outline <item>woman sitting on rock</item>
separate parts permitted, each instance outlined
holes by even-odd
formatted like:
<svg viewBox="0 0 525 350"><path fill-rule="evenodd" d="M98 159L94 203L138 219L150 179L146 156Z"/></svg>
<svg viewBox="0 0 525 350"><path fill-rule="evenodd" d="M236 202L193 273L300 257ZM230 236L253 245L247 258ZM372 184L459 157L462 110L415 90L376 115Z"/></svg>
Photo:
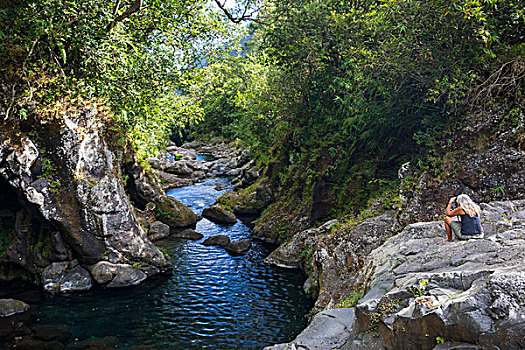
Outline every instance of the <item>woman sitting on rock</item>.
<svg viewBox="0 0 525 350"><path fill-rule="evenodd" d="M481 210L479 206L466 194L462 194L457 197L454 197L450 199L446 209L445 226L447 237L443 242L452 241L452 230L456 237L461 240L474 239L480 239L484 237L483 230L481 226L480 216ZM453 217L457 216L459 215L461 221L454 221ZM457 203L457 207L453 210L451 205L455 202Z"/></svg>

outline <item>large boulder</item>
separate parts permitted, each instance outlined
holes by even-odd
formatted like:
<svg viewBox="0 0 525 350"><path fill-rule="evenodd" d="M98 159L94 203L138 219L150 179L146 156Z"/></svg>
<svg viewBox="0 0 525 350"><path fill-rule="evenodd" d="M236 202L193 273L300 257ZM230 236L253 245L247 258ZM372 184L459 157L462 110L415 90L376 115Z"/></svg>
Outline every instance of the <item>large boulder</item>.
<svg viewBox="0 0 525 350"><path fill-rule="evenodd" d="M18 314L22 314L26 312L30 309L29 305L21 301L13 299L0 299L0 318L9 317Z"/></svg>
<svg viewBox="0 0 525 350"><path fill-rule="evenodd" d="M155 221L149 225L148 238L153 241L155 241L167 238L170 234L170 227L167 225L159 221Z"/></svg>
<svg viewBox="0 0 525 350"><path fill-rule="evenodd" d="M75 259L74 261L64 262L55 262L45 268L42 273L42 284L45 291L52 294L71 292L77 292L86 291L92 288L93 284L92 279L88 271L79 265Z"/></svg>
<svg viewBox="0 0 525 350"><path fill-rule="evenodd" d="M321 312L315 315L308 327L295 338L292 342L265 347L264 350L277 350L300 349L318 350L335 349L344 349L345 345L349 342L351 334L352 326L354 322L354 308L340 308L338 309L332 309Z"/></svg>
<svg viewBox="0 0 525 350"><path fill-rule="evenodd" d="M247 240L242 240L238 241L234 241L229 243L225 248L226 251L232 254L241 254L245 253L250 250L252 244L251 241Z"/></svg>
<svg viewBox="0 0 525 350"><path fill-rule="evenodd" d="M137 285L144 281L147 277L146 273L145 273L139 269L127 264L115 264L105 261L101 261L91 267L91 273L96 282L107 288L117 288L133 286Z"/></svg>
<svg viewBox="0 0 525 350"><path fill-rule="evenodd" d="M290 240L279 247L265 259L266 263L285 268L300 268L308 273L309 277L304 286L306 292L316 299L315 310L319 311L329 307L335 307L350 294L349 286L354 283L356 273L363 267L367 255L375 248L379 247L389 237L393 234L394 214L391 210L384 213L365 219L360 222L351 222L344 225L344 218L340 222L336 220L329 221L319 227L303 231L293 236Z"/></svg>
<svg viewBox="0 0 525 350"><path fill-rule="evenodd" d="M148 239L145 232L138 223L129 200L125 193L118 159L104 136L103 125L98 116L97 107L76 109L78 111L58 116L56 122L46 124L34 123L34 130L41 138L32 138L16 127L2 125L0 133L0 177L16 194L16 201L36 219L48 223L58 230L68 248L72 250L75 257L83 264L87 265L95 263L101 259L102 255L107 254L113 262L137 261L163 269L170 266L163 255ZM28 236L36 235L36 232L29 232Z"/></svg>
<svg viewBox="0 0 525 350"><path fill-rule="evenodd" d="M237 221L237 219L233 213L219 206L214 205L210 207L203 210L202 215L205 218L213 222L221 224L235 224Z"/></svg>
<svg viewBox="0 0 525 350"><path fill-rule="evenodd" d="M230 239L228 236L224 235L216 235L208 238L202 242L202 245L209 246L216 246L225 247L230 243Z"/></svg>
<svg viewBox="0 0 525 350"><path fill-rule="evenodd" d="M172 229L171 232L171 237L175 238L179 238L193 240L198 240L204 237L203 236L203 235L190 228L186 228L188 229Z"/></svg>
<svg viewBox="0 0 525 350"><path fill-rule="evenodd" d="M29 335L31 332L25 324L30 318L30 306L24 302L14 299L0 299L0 347L4 340L11 339L15 337L19 337Z"/></svg>
<svg viewBox="0 0 525 350"><path fill-rule="evenodd" d="M197 221L197 216L192 211L179 201L172 197L168 196L163 196L158 199L157 205L157 209L156 216L158 220L168 225L173 228L183 228L193 226Z"/></svg>

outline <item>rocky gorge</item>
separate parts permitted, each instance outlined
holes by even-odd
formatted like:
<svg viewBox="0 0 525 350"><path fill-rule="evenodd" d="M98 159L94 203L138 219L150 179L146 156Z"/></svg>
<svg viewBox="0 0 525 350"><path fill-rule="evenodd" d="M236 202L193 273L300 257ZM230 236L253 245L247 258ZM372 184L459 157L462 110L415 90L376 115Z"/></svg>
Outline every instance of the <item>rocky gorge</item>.
<svg viewBox="0 0 525 350"><path fill-rule="evenodd" d="M170 148L176 161L166 158L148 159L154 170L149 173L135 160L107 141L102 125L97 121L96 110L85 109L76 114L64 116L54 140L44 139L37 133L6 125L0 133L0 203L2 220L0 270L2 283L29 282L52 294L76 293L98 288L110 289L136 286L152 276L170 273L172 267L167 258L152 242L170 237L195 240L204 236L192 229L201 218L162 190L200 181L210 176L238 175L238 182L258 176L244 149L222 142L206 146L205 153L214 155L213 160L196 160L195 152L192 148L178 149ZM26 327L30 306L18 300L2 299L3 339L7 340L22 337L17 346L30 346L60 348L53 340L35 337L35 329ZM251 248L251 241L243 240L216 244L212 238L211 245L221 246L231 254L243 254ZM211 207L212 215L202 214L214 221L232 224L238 219L227 209ZM51 132L46 129L39 134Z"/></svg>

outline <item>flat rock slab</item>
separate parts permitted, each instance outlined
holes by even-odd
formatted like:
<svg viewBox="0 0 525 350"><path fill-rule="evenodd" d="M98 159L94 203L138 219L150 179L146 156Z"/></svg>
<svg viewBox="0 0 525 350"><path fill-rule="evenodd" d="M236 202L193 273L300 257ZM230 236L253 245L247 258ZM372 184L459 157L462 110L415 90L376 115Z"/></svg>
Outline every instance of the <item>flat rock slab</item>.
<svg viewBox="0 0 525 350"><path fill-rule="evenodd" d="M228 236L224 235L215 235L217 236L212 236L208 238L203 242L202 241L202 245L209 246L218 246L223 247L227 246L230 242L230 238Z"/></svg>
<svg viewBox="0 0 525 350"><path fill-rule="evenodd" d="M235 224L237 221L237 219L233 213L225 209L218 206L212 206L212 207L204 209L202 213L202 216L211 221L215 223L222 224Z"/></svg>
<svg viewBox="0 0 525 350"><path fill-rule="evenodd" d="M240 241L230 242L225 248L229 253L236 254L242 254L250 250L252 244L251 241L247 240L242 240Z"/></svg>
<svg viewBox="0 0 525 350"><path fill-rule="evenodd" d="M264 348L264 350L304 349L315 350L340 349L349 342L351 329L355 318L354 308L340 308L327 310L315 315L309 326L302 332L298 335L296 339L289 343L275 345Z"/></svg>
<svg viewBox="0 0 525 350"><path fill-rule="evenodd" d="M202 238L203 238L203 234L199 233L192 229L172 229L171 233L171 237L175 238L179 238L193 240L198 240Z"/></svg>

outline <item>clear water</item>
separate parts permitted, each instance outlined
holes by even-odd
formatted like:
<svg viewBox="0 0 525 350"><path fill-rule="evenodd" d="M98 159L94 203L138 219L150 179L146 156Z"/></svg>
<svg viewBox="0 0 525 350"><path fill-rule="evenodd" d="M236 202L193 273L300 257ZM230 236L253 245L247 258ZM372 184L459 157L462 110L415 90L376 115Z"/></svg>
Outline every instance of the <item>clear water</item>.
<svg viewBox="0 0 525 350"><path fill-rule="evenodd" d="M218 234L228 235L232 240L248 239L250 235L249 228L239 222L231 226L221 226L204 219L197 224L197 231L205 235L202 240L192 241L171 239L157 243L169 252L174 269L172 276L152 280L141 286L122 290L99 290L79 295L47 296L39 303L33 306L33 313L41 324L65 324L71 326L72 342L109 336L118 337L119 348L132 349L141 344L156 349L261 349L269 344L291 341L306 325L305 315L312 306L302 291L303 278L300 273L274 269L264 264L262 260L271 250L261 242L254 242L251 250L243 256L231 256L222 248L204 246L200 244L206 237ZM216 182L228 184L226 179L211 179L205 182L167 192L192 208L198 214L224 192L213 189Z"/></svg>

